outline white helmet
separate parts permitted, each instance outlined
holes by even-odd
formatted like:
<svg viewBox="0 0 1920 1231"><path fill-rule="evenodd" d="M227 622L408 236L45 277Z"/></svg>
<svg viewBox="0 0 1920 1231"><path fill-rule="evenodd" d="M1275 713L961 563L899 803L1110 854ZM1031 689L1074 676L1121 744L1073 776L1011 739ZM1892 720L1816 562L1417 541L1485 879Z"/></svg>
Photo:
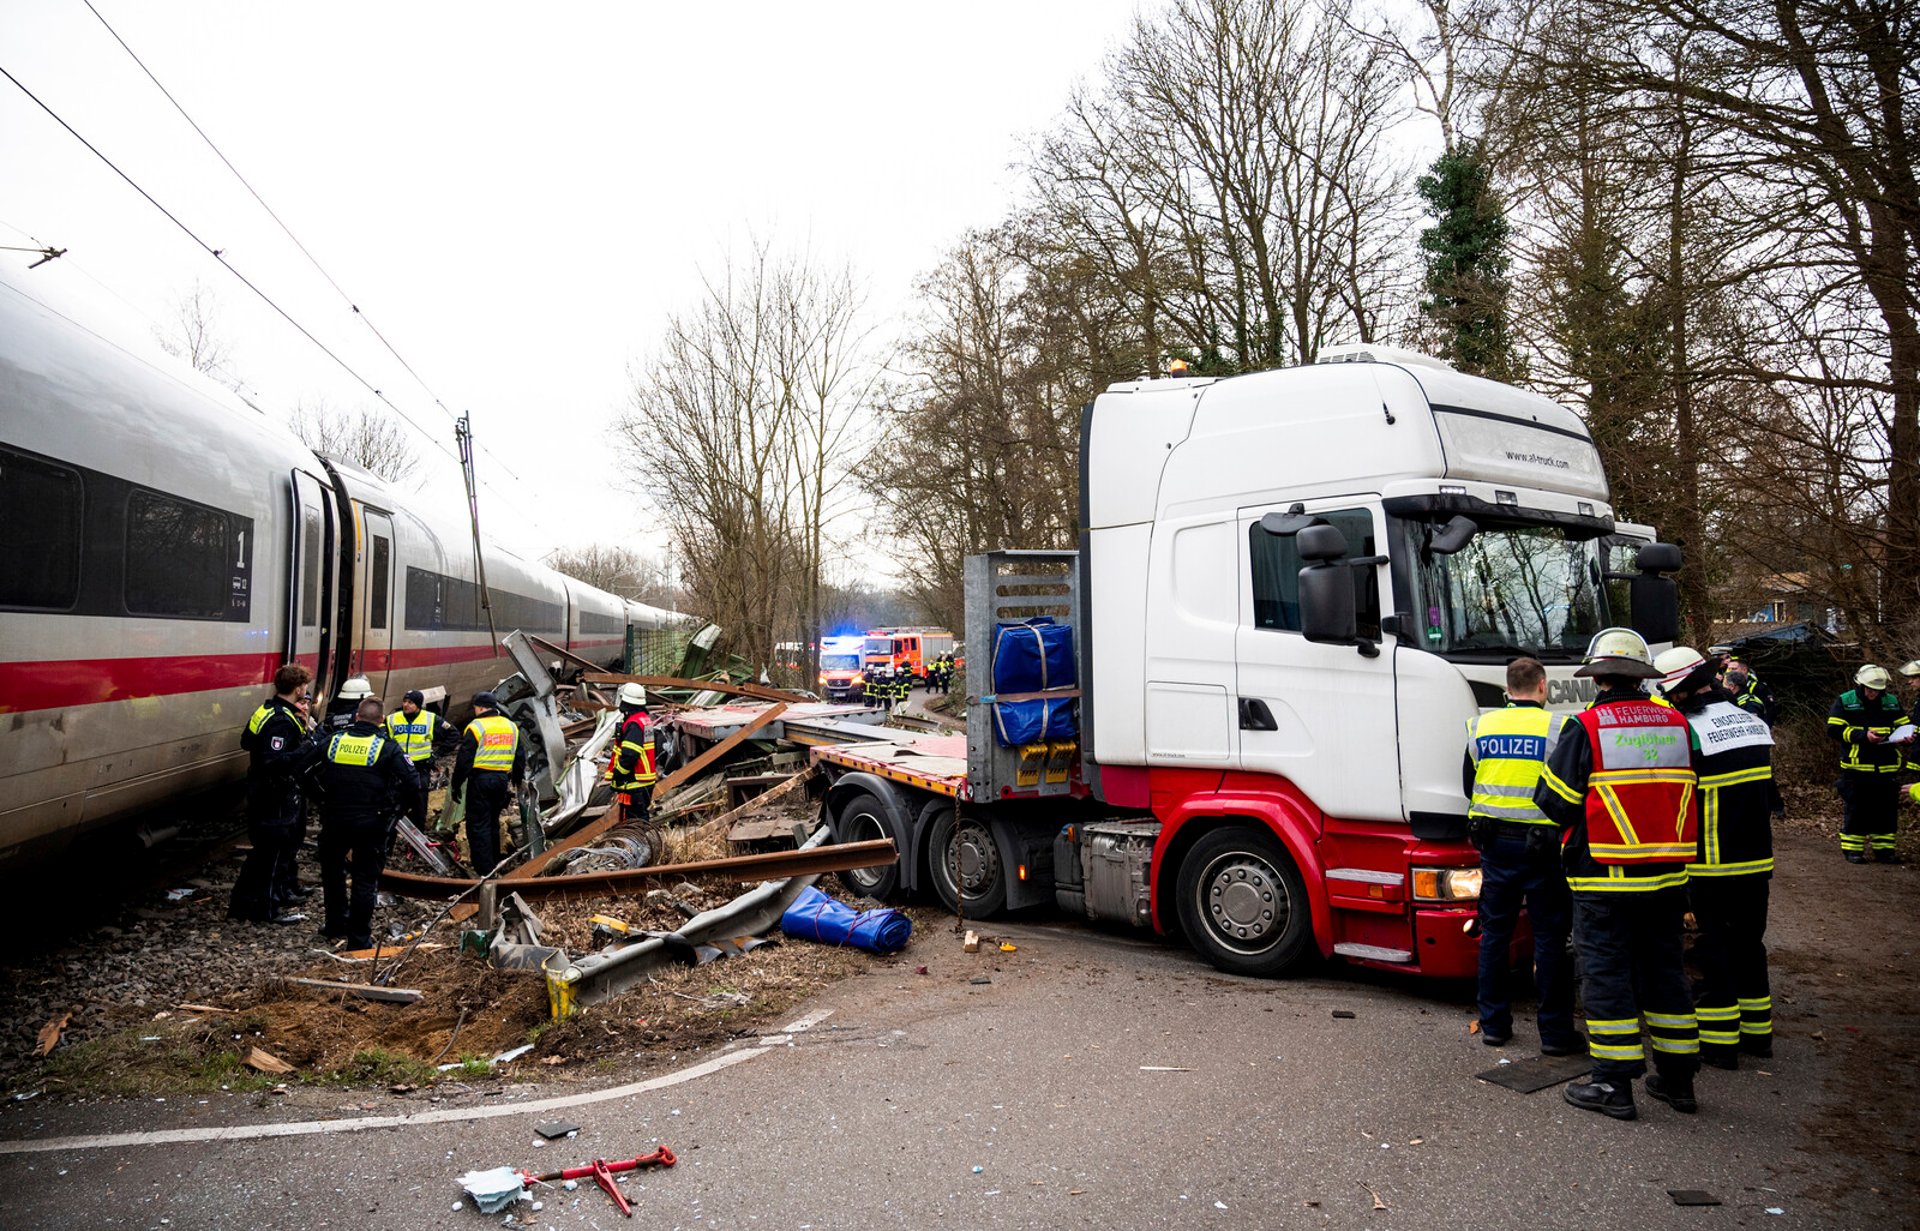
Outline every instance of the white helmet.
<svg viewBox="0 0 1920 1231"><path fill-rule="evenodd" d="M1610 627L1595 634L1588 647L1585 664L1574 673L1582 677L1614 675L1643 679L1655 678L1663 674L1653 666L1646 640L1634 630L1622 627Z"/></svg>
<svg viewBox="0 0 1920 1231"><path fill-rule="evenodd" d="M1920 658L1908 662L1897 669L1899 674L1911 678L1920 678Z"/></svg>
<svg viewBox="0 0 1920 1231"><path fill-rule="evenodd" d="M1657 686L1663 695L1670 695L1684 685L1708 660L1699 652L1691 647L1677 646L1664 651L1653 659L1653 666L1661 675Z"/></svg>
<svg viewBox="0 0 1920 1231"><path fill-rule="evenodd" d="M337 695L338 700L357 702L373 696L373 691L368 680L364 677L355 676L346 680Z"/></svg>
<svg viewBox="0 0 1920 1231"><path fill-rule="evenodd" d="M647 705L647 695L644 686L637 683L630 682L621 684L617 693L617 700L620 705L625 706L643 707Z"/></svg>
<svg viewBox="0 0 1920 1231"><path fill-rule="evenodd" d="M1866 664L1856 671L1855 683L1860 686L1884 691L1892 686L1891 674L1884 668L1874 664Z"/></svg>

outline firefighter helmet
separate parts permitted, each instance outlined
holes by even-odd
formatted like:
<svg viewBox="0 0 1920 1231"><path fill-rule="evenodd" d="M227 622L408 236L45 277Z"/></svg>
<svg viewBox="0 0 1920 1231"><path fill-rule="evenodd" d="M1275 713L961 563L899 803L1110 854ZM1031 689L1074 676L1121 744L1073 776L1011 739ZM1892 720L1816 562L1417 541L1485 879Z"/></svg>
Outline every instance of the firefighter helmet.
<svg viewBox="0 0 1920 1231"><path fill-rule="evenodd" d="M1611 627L1596 633L1589 643L1585 664L1574 673L1580 677L1623 676L1638 679L1658 678L1662 673L1653 665L1646 641L1639 633L1627 628Z"/></svg>

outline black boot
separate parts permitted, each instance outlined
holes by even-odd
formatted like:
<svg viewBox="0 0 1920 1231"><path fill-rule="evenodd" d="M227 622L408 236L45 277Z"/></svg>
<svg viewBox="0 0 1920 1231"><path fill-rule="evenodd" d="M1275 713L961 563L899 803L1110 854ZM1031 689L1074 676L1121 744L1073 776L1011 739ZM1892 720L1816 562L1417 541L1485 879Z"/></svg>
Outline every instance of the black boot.
<svg viewBox="0 0 1920 1231"><path fill-rule="evenodd" d="M1570 1042L1549 1044L1543 1041L1540 1051L1544 1057L1559 1057L1588 1054L1588 1044L1586 1038L1576 1033Z"/></svg>
<svg viewBox="0 0 1920 1231"><path fill-rule="evenodd" d="M1632 1120L1638 1116L1629 1083L1606 1081L1571 1082L1564 1090L1565 1102L1582 1109L1599 1112L1615 1119Z"/></svg>
<svg viewBox="0 0 1920 1231"><path fill-rule="evenodd" d="M1773 1058L1772 1034L1755 1035L1742 1033L1739 1045L1739 1050L1749 1055L1761 1058Z"/></svg>
<svg viewBox="0 0 1920 1231"><path fill-rule="evenodd" d="M1735 1071L1739 1068L1738 1049L1731 1045L1703 1046L1700 1053L1701 1063L1722 1070Z"/></svg>
<svg viewBox="0 0 1920 1231"><path fill-rule="evenodd" d="M1863 853L1855 851L1849 851L1845 853L1845 860L1851 864L1864 864L1868 862L1867 858Z"/></svg>
<svg viewBox="0 0 1920 1231"><path fill-rule="evenodd" d="M1904 862L1894 849L1877 849L1874 854L1875 862L1886 864L1899 864Z"/></svg>
<svg viewBox="0 0 1920 1231"><path fill-rule="evenodd" d="M1671 1106L1675 1111L1684 1114L1695 1114L1699 1110L1691 1076L1683 1077L1672 1077L1654 1073L1646 1077L1645 1086L1648 1095Z"/></svg>

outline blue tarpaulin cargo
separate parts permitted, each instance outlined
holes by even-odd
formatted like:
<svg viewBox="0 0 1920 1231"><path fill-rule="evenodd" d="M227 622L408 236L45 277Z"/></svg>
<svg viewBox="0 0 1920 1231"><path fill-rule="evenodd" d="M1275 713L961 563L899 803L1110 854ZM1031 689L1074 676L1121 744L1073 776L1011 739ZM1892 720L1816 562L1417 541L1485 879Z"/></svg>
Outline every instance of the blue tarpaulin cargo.
<svg viewBox="0 0 1920 1231"><path fill-rule="evenodd" d="M781 927L784 934L831 944L849 944L867 951L884 954L896 953L906 947L911 935L911 921L897 910L883 909L858 912L809 885L781 917Z"/></svg>
<svg viewBox="0 0 1920 1231"><path fill-rule="evenodd" d="M1077 686L1072 628L1043 615L1021 623L999 624L996 629L993 663L993 682L995 692L1022 693Z"/></svg>

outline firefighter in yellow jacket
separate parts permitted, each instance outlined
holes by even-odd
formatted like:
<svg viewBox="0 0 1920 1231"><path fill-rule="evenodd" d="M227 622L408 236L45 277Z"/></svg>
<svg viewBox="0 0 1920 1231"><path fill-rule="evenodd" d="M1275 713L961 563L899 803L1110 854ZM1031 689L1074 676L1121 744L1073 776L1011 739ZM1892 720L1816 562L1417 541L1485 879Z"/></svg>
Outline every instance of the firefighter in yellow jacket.
<svg viewBox="0 0 1920 1231"><path fill-rule="evenodd" d="M1645 1019L1655 1072L1645 1078L1646 1093L1685 1114L1698 1111L1694 1082L1699 1063L1699 1030L1683 961L1683 920L1686 909L1687 864L1697 856L1696 770L1691 729L1685 716L1671 706L1653 704L1640 682L1659 676L1643 638L1631 630L1615 628L1596 633L1578 675L1595 678L1599 691L1592 707L1575 715L1551 755L1533 799L1566 834L1563 861L1574 900L1576 945L1582 960L1592 1073L1564 1089L1567 1103L1621 1120L1637 1117L1631 1082L1648 1071L1641 1030Z"/></svg>
<svg viewBox="0 0 1920 1231"><path fill-rule="evenodd" d="M622 715L615 752L607 772L626 821L644 821L649 817L651 796L657 780L656 745L644 687L636 683L627 683L620 686L617 699Z"/></svg>

